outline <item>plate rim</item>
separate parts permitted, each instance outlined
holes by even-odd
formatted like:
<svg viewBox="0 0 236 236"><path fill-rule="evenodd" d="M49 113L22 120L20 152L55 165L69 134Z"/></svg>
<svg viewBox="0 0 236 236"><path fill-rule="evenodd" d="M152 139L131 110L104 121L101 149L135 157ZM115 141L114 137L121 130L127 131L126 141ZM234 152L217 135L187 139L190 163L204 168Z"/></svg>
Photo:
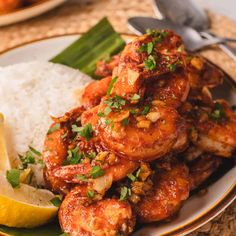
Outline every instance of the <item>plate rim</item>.
<svg viewBox="0 0 236 236"><path fill-rule="evenodd" d="M163 236L174 236L185 235L192 232L198 228L199 228L217 216L222 212L231 204L235 201L236 197L236 179L233 184L229 187L222 197L213 205L212 205L206 210L202 213L197 216L192 220L184 224L177 227L172 230L161 235ZM57 35L43 37L38 39L31 40L8 48L0 52L0 57L5 54L16 49L35 43L42 41L63 37L70 36L79 36L83 34L85 32L77 32L77 33L55 34ZM230 81L234 87L235 86L236 82L236 81L221 68L205 58L205 59L218 68L223 72ZM121 33L122 38L131 39L137 37L137 35L126 33ZM1 236L1 231L0 234Z"/></svg>

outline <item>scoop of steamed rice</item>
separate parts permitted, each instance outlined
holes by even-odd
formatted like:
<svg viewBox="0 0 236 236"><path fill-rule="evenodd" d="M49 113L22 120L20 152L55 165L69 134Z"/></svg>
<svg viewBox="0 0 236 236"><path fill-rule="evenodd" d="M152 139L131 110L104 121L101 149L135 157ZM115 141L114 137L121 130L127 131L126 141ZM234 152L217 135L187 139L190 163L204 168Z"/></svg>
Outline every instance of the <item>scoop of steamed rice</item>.
<svg viewBox="0 0 236 236"><path fill-rule="evenodd" d="M23 63L0 68L0 111L4 114L6 122L6 134L8 153L12 163L18 159L18 154L22 154L27 151L29 145L33 147L41 152L42 150L44 139L49 127L52 122L50 116L58 116L62 115L67 111L79 105L78 93L78 89L82 91L83 87L89 82L91 81L91 78L81 72L62 65L45 62L35 62ZM77 97L74 96L75 90ZM39 176L40 181L43 180Z"/></svg>

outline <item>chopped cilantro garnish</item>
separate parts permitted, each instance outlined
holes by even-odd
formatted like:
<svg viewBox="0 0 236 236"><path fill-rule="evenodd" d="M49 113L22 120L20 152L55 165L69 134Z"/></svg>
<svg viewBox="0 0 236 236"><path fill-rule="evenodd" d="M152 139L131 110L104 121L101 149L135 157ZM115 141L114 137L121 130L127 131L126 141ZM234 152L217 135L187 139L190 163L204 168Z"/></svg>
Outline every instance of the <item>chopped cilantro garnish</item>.
<svg viewBox="0 0 236 236"><path fill-rule="evenodd" d="M19 157L21 161L21 166L20 168L26 169L28 166L28 164L34 164L36 163L36 159L37 157L41 157L42 155L41 153L31 146L29 146L29 150L23 155L19 155Z"/></svg>
<svg viewBox="0 0 236 236"><path fill-rule="evenodd" d="M29 150L36 155L40 157L41 155L42 157L42 154L31 146L29 146Z"/></svg>
<svg viewBox="0 0 236 236"><path fill-rule="evenodd" d="M108 125L112 123L112 120L106 119L105 122L106 125Z"/></svg>
<svg viewBox="0 0 236 236"><path fill-rule="evenodd" d="M118 78L117 76L113 78L110 83L107 91L107 92L108 97L111 93L114 85Z"/></svg>
<svg viewBox="0 0 236 236"><path fill-rule="evenodd" d="M25 155L26 156L19 155L20 161L21 159L22 168L25 169L28 167L28 164L35 164L36 162L34 157L28 150Z"/></svg>
<svg viewBox="0 0 236 236"><path fill-rule="evenodd" d="M144 106L144 108L141 114L143 115L147 115L150 110L150 107L148 106Z"/></svg>
<svg viewBox="0 0 236 236"><path fill-rule="evenodd" d="M130 112L132 115L136 115L137 113L137 111L133 109L131 109Z"/></svg>
<svg viewBox="0 0 236 236"><path fill-rule="evenodd" d="M154 30L148 29L146 29L146 33L147 35L151 35L152 34Z"/></svg>
<svg viewBox="0 0 236 236"><path fill-rule="evenodd" d="M113 109L120 110L121 110L122 106L124 106L126 102L125 101L123 98L117 95L113 96L115 97L108 98L108 99L104 101L104 105L105 104L109 107Z"/></svg>
<svg viewBox="0 0 236 236"><path fill-rule="evenodd" d="M78 133L81 137L83 137L87 140L89 141L92 137L93 131L92 126L90 123L88 124L83 127L79 127L76 125L72 125L72 130L74 133Z"/></svg>
<svg viewBox="0 0 236 236"><path fill-rule="evenodd" d="M59 207L60 206L62 202L60 198L58 197L56 197L50 200L50 201L55 207Z"/></svg>
<svg viewBox="0 0 236 236"><path fill-rule="evenodd" d="M139 177L141 171L141 168L139 168L136 173L136 178L140 178Z"/></svg>
<svg viewBox="0 0 236 236"><path fill-rule="evenodd" d="M216 120L214 121L219 122L226 118L226 115L223 109L223 108L222 104L221 104L217 102L216 102L213 110L211 114L209 115L211 119Z"/></svg>
<svg viewBox="0 0 236 236"><path fill-rule="evenodd" d="M154 37L154 43L158 43L162 41L167 35L168 37L168 32L163 30L155 30L147 29L146 32L148 35Z"/></svg>
<svg viewBox="0 0 236 236"><path fill-rule="evenodd" d="M8 181L14 189L15 188L16 188L20 186L20 170L18 169L10 169L12 170L8 170L6 173L6 176Z"/></svg>
<svg viewBox="0 0 236 236"><path fill-rule="evenodd" d="M67 131L60 137L63 139L65 139L67 137L68 133L68 131Z"/></svg>
<svg viewBox="0 0 236 236"><path fill-rule="evenodd" d="M149 56L152 52L154 47L154 46L153 42L149 42L147 43L143 43L138 50L138 52L147 52Z"/></svg>
<svg viewBox="0 0 236 236"><path fill-rule="evenodd" d="M108 115L112 110L111 109L108 105L104 110L104 115Z"/></svg>
<svg viewBox="0 0 236 236"><path fill-rule="evenodd" d="M147 70L152 70L156 68L156 63L155 58L151 55L150 55L147 57L149 58L144 61L145 68L149 69Z"/></svg>
<svg viewBox="0 0 236 236"><path fill-rule="evenodd" d="M88 178L84 175L77 174L75 177L77 179L81 181L86 182L88 181Z"/></svg>
<svg viewBox="0 0 236 236"><path fill-rule="evenodd" d="M95 179L96 178L100 177L104 175L104 170L99 166L94 166L90 172L90 176Z"/></svg>
<svg viewBox="0 0 236 236"><path fill-rule="evenodd" d="M87 197L91 199L93 198L95 194L94 191L90 190L88 191L87 192Z"/></svg>
<svg viewBox="0 0 236 236"><path fill-rule="evenodd" d="M48 130L47 135L51 134L59 129L60 129L60 123L57 123L55 124Z"/></svg>
<svg viewBox="0 0 236 236"><path fill-rule="evenodd" d="M134 94L131 98L132 101L136 101L140 99L140 95L138 94Z"/></svg>
<svg viewBox="0 0 236 236"><path fill-rule="evenodd" d="M96 116L103 117L105 116L104 112L100 112L97 114L98 115Z"/></svg>
<svg viewBox="0 0 236 236"><path fill-rule="evenodd" d="M121 123L123 126L127 126L129 124L129 120L130 119L127 118L123 119Z"/></svg>
<svg viewBox="0 0 236 236"><path fill-rule="evenodd" d="M138 52L146 52L147 50L147 44L144 43L139 47Z"/></svg>
<svg viewBox="0 0 236 236"><path fill-rule="evenodd" d="M84 154L79 152L79 146L75 147L74 149L68 150L68 154L66 163L67 162L69 164L76 164L80 163L81 158L85 155Z"/></svg>
<svg viewBox="0 0 236 236"><path fill-rule="evenodd" d="M171 72L175 72L177 68L177 63L172 63L174 64L168 64L167 66L170 71Z"/></svg>
<svg viewBox="0 0 236 236"><path fill-rule="evenodd" d="M90 159L94 159L96 157L96 153L94 152L89 152L91 153L87 153L89 154L87 155Z"/></svg>
<svg viewBox="0 0 236 236"><path fill-rule="evenodd" d="M148 44L147 42L147 52L149 56L152 52L154 47L154 46L153 42L149 42Z"/></svg>
<svg viewBox="0 0 236 236"><path fill-rule="evenodd" d="M137 180L137 177L135 176L131 173L132 174L128 174L127 177L133 182Z"/></svg>
<svg viewBox="0 0 236 236"><path fill-rule="evenodd" d="M106 125L111 125L112 130L114 127L114 122L112 120L108 119L106 119L105 122Z"/></svg>
<svg viewBox="0 0 236 236"><path fill-rule="evenodd" d="M131 190L125 186L121 188L120 196L120 200L126 200L130 195L131 197Z"/></svg>

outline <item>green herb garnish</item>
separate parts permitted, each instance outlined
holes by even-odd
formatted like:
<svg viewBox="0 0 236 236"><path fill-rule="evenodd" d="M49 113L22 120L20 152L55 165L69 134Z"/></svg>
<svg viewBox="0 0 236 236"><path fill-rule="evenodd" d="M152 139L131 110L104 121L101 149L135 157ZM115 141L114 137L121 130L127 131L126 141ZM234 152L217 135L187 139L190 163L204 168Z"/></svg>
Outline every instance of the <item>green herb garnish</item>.
<svg viewBox="0 0 236 236"><path fill-rule="evenodd" d="M50 202L56 207L60 207L60 206L62 202L60 198L58 197L56 197L50 200Z"/></svg>
<svg viewBox="0 0 236 236"><path fill-rule="evenodd" d="M150 55L147 57L149 58L144 61L145 68L149 69L147 70L152 70L156 68L156 63L155 58L151 55Z"/></svg>
<svg viewBox="0 0 236 236"><path fill-rule="evenodd" d="M114 109L114 111L119 111L123 108L121 107L124 106L126 102L123 98L117 95L113 96L115 97L111 97L104 101L104 105L105 104L112 109Z"/></svg>
<svg viewBox="0 0 236 236"><path fill-rule="evenodd" d="M213 110L211 114L209 115L211 119L216 120L214 121L219 122L226 118L226 115L223 109L222 103L221 105L219 102L216 102Z"/></svg>
<svg viewBox="0 0 236 236"><path fill-rule="evenodd" d="M61 124L57 123L55 124L48 130L47 135L49 135L60 129L60 125Z"/></svg>
<svg viewBox="0 0 236 236"><path fill-rule="evenodd" d="M137 113L137 111L133 109L131 109L130 112L132 115L136 115Z"/></svg>
<svg viewBox="0 0 236 236"><path fill-rule="evenodd" d="M104 170L99 166L94 166L90 172L90 176L95 179L96 178L100 177L104 175Z"/></svg>
<svg viewBox="0 0 236 236"><path fill-rule="evenodd" d="M135 177L132 173L130 174L128 174L127 177L133 182L135 182L137 179L136 175Z"/></svg>
<svg viewBox="0 0 236 236"><path fill-rule="evenodd" d="M78 151L80 150L79 146L75 147L74 149L68 150L68 154L66 162L69 164L76 164L80 163L81 160L84 156L84 154Z"/></svg>
<svg viewBox="0 0 236 236"><path fill-rule="evenodd" d="M119 199L122 200L126 200L130 195L131 197L131 189L125 186L121 188L120 197Z"/></svg>
<svg viewBox="0 0 236 236"><path fill-rule="evenodd" d="M149 42L148 44L147 42L147 52L149 56L152 52L154 47L154 46L153 42Z"/></svg>
<svg viewBox="0 0 236 236"><path fill-rule="evenodd" d="M87 192L87 197L91 199L93 198L95 194L94 191L90 190L88 191Z"/></svg>
<svg viewBox="0 0 236 236"><path fill-rule="evenodd" d="M20 170L18 169L10 169L12 170L8 170L6 173L6 177L8 181L14 189L15 188L16 188L20 186Z"/></svg>
<svg viewBox="0 0 236 236"><path fill-rule="evenodd" d="M92 126L90 123L82 127L78 127L77 125L72 125L72 132L77 133L82 137L83 137L87 140L89 141L92 137L93 131Z"/></svg>
<svg viewBox="0 0 236 236"><path fill-rule="evenodd" d="M61 138L64 139L67 137L68 133L68 131L66 131L65 134L62 135Z"/></svg>
<svg viewBox="0 0 236 236"><path fill-rule="evenodd" d="M149 42L147 43L143 43L138 50L138 52L147 52L148 56L149 55L152 53L154 46L153 42Z"/></svg>
<svg viewBox="0 0 236 236"><path fill-rule="evenodd" d="M111 113L112 110L111 109L108 105L104 110L104 115L106 115L106 116Z"/></svg>
<svg viewBox="0 0 236 236"><path fill-rule="evenodd" d="M137 177L135 178L139 178L139 177L141 170L141 169L140 167L137 171L135 176Z"/></svg>
<svg viewBox="0 0 236 236"><path fill-rule="evenodd" d="M144 106L144 108L141 114L143 115L147 115L149 113L150 109L150 107L148 106Z"/></svg>
<svg viewBox="0 0 236 236"><path fill-rule="evenodd" d="M113 78L110 83L107 91L107 96L109 96L110 95L114 85L118 78L117 76Z"/></svg>
<svg viewBox="0 0 236 236"><path fill-rule="evenodd" d="M131 98L132 101L138 101L140 99L140 95L138 94L134 94Z"/></svg>
<svg viewBox="0 0 236 236"><path fill-rule="evenodd" d="M95 152L91 152L86 155L91 159L94 159L96 157L96 153Z"/></svg>
<svg viewBox="0 0 236 236"><path fill-rule="evenodd" d="M123 119L121 123L123 126L127 126L129 124L129 120L130 119L127 118Z"/></svg>
<svg viewBox="0 0 236 236"><path fill-rule="evenodd" d="M41 157L42 155L41 153L31 146L29 146L29 150L23 155L20 155L19 153L19 157L21 161L21 165L23 166L19 167L25 169L28 167L28 164L34 164L36 163L36 159L37 157Z"/></svg>
<svg viewBox="0 0 236 236"><path fill-rule="evenodd" d="M37 156L40 156L38 157L42 156L41 152L37 151L36 149L31 146L29 146L29 150Z"/></svg>
<svg viewBox="0 0 236 236"><path fill-rule="evenodd" d="M68 233L64 233L60 235L58 236L70 236L70 234Z"/></svg>
<svg viewBox="0 0 236 236"><path fill-rule="evenodd" d="M170 71L171 72L175 72L177 68L177 64L179 63L174 63L172 64L168 64L167 66Z"/></svg>
<svg viewBox="0 0 236 236"><path fill-rule="evenodd" d="M98 115L96 116L103 117L105 116L104 112L100 112L97 114Z"/></svg>
<svg viewBox="0 0 236 236"><path fill-rule="evenodd" d="M88 178L84 175L77 174L75 177L77 179L84 182L88 182Z"/></svg>

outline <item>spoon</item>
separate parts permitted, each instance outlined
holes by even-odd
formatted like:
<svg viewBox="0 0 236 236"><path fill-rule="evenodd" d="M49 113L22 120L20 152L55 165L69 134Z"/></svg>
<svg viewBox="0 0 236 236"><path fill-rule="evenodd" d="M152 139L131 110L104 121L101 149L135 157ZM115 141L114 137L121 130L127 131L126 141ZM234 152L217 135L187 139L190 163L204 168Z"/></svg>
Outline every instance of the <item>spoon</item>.
<svg viewBox="0 0 236 236"><path fill-rule="evenodd" d="M153 0L156 14L159 18L163 18L163 16L168 19L180 25L190 26L199 31L202 36L208 39L222 39L222 43L229 42L236 42L236 39L228 38L221 38L207 31L209 27L209 20L205 12L194 2L190 0ZM236 49L233 48L225 44L219 44L218 46L227 54L236 61Z"/></svg>
<svg viewBox="0 0 236 236"><path fill-rule="evenodd" d="M214 39L206 39L202 38L200 34L195 30L192 28L187 26L183 26L176 24L171 21L166 19L164 20L159 20L155 18L149 17L132 17L128 19L128 23L131 28L130 29L139 34L143 34L145 33L147 29L170 29L174 31L181 36L184 42L185 46L187 50L193 52L201 49L210 45L218 44L219 43L224 42L224 40L220 39L212 38Z"/></svg>

